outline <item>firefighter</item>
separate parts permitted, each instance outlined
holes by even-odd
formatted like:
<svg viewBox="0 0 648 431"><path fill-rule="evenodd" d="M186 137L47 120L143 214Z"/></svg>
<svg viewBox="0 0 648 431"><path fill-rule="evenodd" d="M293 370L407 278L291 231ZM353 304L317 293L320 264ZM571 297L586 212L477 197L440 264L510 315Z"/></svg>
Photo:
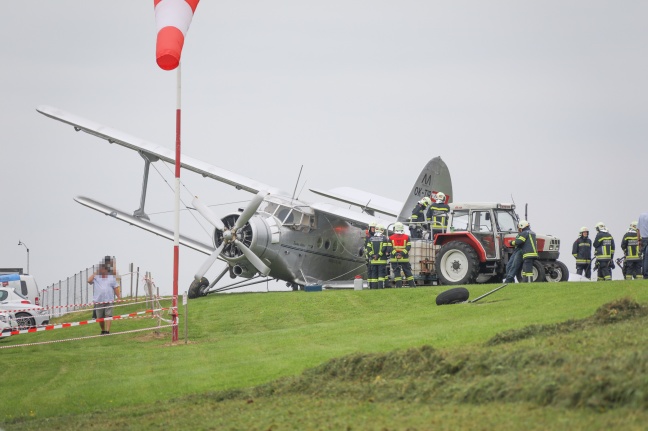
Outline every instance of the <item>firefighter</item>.
<svg viewBox="0 0 648 431"><path fill-rule="evenodd" d="M642 266L643 279L648 279L648 213L641 213L638 220L638 236L640 236L640 249L643 255Z"/></svg>
<svg viewBox="0 0 648 431"><path fill-rule="evenodd" d="M365 252L369 259L369 268L368 281L370 289L380 289L384 288L384 284L386 277L386 268L390 250L390 246L389 239L384 234L384 227L381 225L377 225L376 228L375 233L366 244Z"/></svg>
<svg viewBox="0 0 648 431"><path fill-rule="evenodd" d="M593 243L597 260L598 275L597 280L601 281L602 280L607 281L611 280L611 263L614 256L615 247L614 240L603 222L596 223L597 234Z"/></svg>
<svg viewBox="0 0 648 431"><path fill-rule="evenodd" d="M417 204L413 210L410 219L413 224L410 225L410 232L411 238L422 238L422 231L428 229L426 221L426 214L428 209L431 204L431 199L428 197L423 197Z"/></svg>
<svg viewBox="0 0 648 431"><path fill-rule="evenodd" d="M643 279L643 275L641 271L641 255L639 245L639 237L637 231L638 221L633 221L630 225L622 240L621 247L625 254L624 273L626 280L635 279Z"/></svg>
<svg viewBox="0 0 648 431"><path fill-rule="evenodd" d="M589 230L586 226L581 227L579 236L573 244L572 253L576 261L577 275L584 275L586 278L591 279L591 254L592 242L589 236Z"/></svg>
<svg viewBox="0 0 648 431"><path fill-rule="evenodd" d="M408 235L404 231L404 224L398 221L394 226L394 233L389 237L391 246L391 250L390 257L391 267L394 277L395 287L400 288L403 284L403 280L401 276L401 268L409 287L415 287L414 279L409 261L409 252L411 248L411 243Z"/></svg>
<svg viewBox="0 0 648 431"><path fill-rule="evenodd" d="M427 214L427 221L430 221L432 232L432 240L438 233L444 233L447 228L448 215L450 211L449 205L445 203L446 195L439 191L436 195L436 202L430 205Z"/></svg>
<svg viewBox="0 0 648 431"><path fill-rule="evenodd" d="M521 220L518 224L518 234L514 240L510 243L521 253L522 263L522 282L533 282L533 266L534 262L538 257L536 235L530 228L529 222L525 220Z"/></svg>
<svg viewBox="0 0 648 431"><path fill-rule="evenodd" d="M366 248L368 243L374 235L376 230L377 222L373 221L369 224L369 226L367 230L365 230L365 243L364 245L366 250ZM367 274L369 274L370 264L370 259L368 255L366 255Z"/></svg>

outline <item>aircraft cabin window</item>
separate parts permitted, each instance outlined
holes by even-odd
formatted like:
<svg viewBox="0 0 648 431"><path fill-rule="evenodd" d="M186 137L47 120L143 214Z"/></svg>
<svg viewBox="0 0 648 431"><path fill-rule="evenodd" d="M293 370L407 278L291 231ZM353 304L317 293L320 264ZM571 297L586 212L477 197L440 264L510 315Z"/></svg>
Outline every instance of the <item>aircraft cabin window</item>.
<svg viewBox="0 0 648 431"><path fill-rule="evenodd" d="M0 301L4 301L8 296L8 292L4 291L0 291Z"/></svg>
<svg viewBox="0 0 648 431"><path fill-rule="evenodd" d="M338 247L338 242L336 241L334 241L332 247L332 251L337 251Z"/></svg>
<svg viewBox="0 0 648 431"><path fill-rule="evenodd" d="M332 243L328 240L326 240L326 242L324 243L324 247L327 251L330 248L331 244Z"/></svg>
<svg viewBox="0 0 648 431"><path fill-rule="evenodd" d="M320 248L321 248L323 244L323 240L320 236L317 241L317 247Z"/></svg>

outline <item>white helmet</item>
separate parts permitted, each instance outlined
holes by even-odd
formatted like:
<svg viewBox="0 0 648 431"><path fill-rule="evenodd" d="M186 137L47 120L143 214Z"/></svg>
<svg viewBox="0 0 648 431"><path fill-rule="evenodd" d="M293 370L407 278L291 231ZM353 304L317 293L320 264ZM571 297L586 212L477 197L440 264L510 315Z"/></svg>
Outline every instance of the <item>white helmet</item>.
<svg viewBox="0 0 648 431"><path fill-rule="evenodd" d="M589 232L589 228L585 226L584 226L580 228L580 232L581 234L585 232Z"/></svg>
<svg viewBox="0 0 648 431"><path fill-rule="evenodd" d="M518 227L519 229L523 229L527 227L529 227L529 222L525 220L520 220L519 224L518 222Z"/></svg>
<svg viewBox="0 0 648 431"><path fill-rule="evenodd" d="M606 227L604 223L602 222L598 222L595 226L597 231L601 231L601 230L605 231L606 229Z"/></svg>
<svg viewBox="0 0 648 431"><path fill-rule="evenodd" d="M374 227L374 228L379 224L376 221L373 221L369 223L369 228Z"/></svg>
<svg viewBox="0 0 648 431"><path fill-rule="evenodd" d="M442 192L437 192L436 197L437 201L440 202L444 202L446 197L446 195Z"/></svg>
<svg viewBox="0 0 648 431"><path fill-rule="evenodd" d="M404 232L404 227L403 223L399 222L396 222L394 226L394 231L397 232L401 233Z"/></svg>
<svg viewBox="0 0 648 431"><path fill-rule="evenodd" d="M376 233L378 233L382 234L384 232L385 228L383 225L379 224L376 227Z"/></svg>
<svg viewBox="0 0 648 431"><path fill-rule="evenodd" d="M638 226L638 222L637 221L633 221L632 223L631 221L630 227L631 229L635 229L636 230Z"/></svg>
<svg viewBox="0 0 648 431"><path fill-rule="evenodd" d="M429 206L431 203L431 199L429 197L425 197L419 201L419 203L424 205Z"/></svg>

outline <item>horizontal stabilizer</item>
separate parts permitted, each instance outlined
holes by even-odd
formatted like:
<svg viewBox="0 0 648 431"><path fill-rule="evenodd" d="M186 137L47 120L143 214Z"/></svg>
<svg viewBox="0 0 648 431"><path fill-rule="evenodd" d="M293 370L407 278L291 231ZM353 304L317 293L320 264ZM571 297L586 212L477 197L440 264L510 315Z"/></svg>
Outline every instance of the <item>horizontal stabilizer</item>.
<svg viewBox="0 0 648 431"><path fill-rule="evenodd" d="M86 197L78 196L74 198L78 203L112 217L137 227L153 233L170 240L174 240L174 232L170 230L129 214L117 209L108 206L104 204ZM180 244L206 254L211 254L215 248L190 238L180 236L179 240Z"/></svg>
<svg viewBox="0 0 648 431"><path fill-rule="evenodd" d="M343 218L350 222L355 222L358 226L366 228L372 222L376 222L384 224L386 227L391 221L382 220L367 214L354 211L334 205L326 203L313 203L311 206L315 211Z"/></svg>
<svg viewBox="0 0 648 431"><path fill-rule="evenodd" d="M404 203L350 187L340 187L328 190L309 189L314 193L349 204L357 206L368 212L376 212L394 217L397 217Z"/></svg>

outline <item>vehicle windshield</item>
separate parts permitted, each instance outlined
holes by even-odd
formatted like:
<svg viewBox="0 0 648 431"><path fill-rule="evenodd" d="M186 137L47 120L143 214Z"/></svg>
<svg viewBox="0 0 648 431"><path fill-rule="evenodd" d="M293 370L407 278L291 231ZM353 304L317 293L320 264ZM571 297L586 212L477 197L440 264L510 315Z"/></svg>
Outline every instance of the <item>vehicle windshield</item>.
<svg viewBox="0 0 648 431"><path fill-rule="evenodd" d="M509 211L501 210L495 210L495 213L499 230L501 232L517 232L517 219L513 213Z"/></svg>

